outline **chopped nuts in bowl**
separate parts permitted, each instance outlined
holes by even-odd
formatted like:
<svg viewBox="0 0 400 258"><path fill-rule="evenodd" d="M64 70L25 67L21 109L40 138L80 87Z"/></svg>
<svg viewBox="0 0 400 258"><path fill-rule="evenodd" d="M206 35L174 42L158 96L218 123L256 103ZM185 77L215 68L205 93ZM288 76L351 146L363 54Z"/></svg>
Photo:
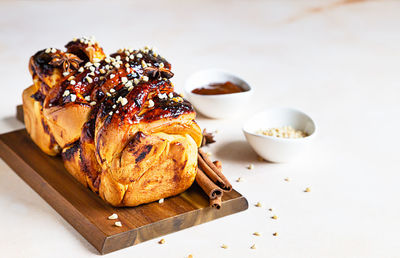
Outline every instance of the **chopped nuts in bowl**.
<svg viewBox="0 0 400 258"><path fill-rule="evenodd" d="M316 126L313 120L308 115L301 111L289 108L271 108L256 114L246 121L243 127L243 131L248 142L258 155L271 162L287 162L297 157L309 147L311 141L314 137L316 130Z"/></svg>

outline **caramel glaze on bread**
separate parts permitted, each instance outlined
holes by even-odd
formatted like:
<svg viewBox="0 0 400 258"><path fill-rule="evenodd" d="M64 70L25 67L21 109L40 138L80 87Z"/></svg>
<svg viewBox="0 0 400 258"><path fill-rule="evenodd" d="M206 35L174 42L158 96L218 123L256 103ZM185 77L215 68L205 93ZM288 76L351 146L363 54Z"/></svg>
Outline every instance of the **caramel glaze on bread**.
<svg viewBox="0 0 400 258"><path fill-rule="evenodd" d="M23 92L24 117L27 130L34 142L48 155L61 155L66 168L79 182L88 187L113 206L134 206L154 201L181 193L191 186L195 178L197 163L197 149L200 145L202 137L201 130L194 120L196 115L191 104L174 92L173 85L169 80L173 75L170 64L153 50L146 47L140 50L123 49L107 57L97 42L86 38L72 40L66 46L66 52L52 48L40 51L30 58L29 69L33 79L33 84Z"/></svg>

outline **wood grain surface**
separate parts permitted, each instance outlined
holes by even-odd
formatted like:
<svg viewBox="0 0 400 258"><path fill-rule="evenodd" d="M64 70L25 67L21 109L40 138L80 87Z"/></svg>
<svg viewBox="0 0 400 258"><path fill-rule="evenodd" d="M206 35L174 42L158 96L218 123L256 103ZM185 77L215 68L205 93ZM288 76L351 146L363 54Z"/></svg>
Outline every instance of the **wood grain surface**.
<svg viewBox="0 0 400 258"><path fill-rule="evenodd" d="M248 208L248 202L243 196L234 190L224 194L222 206L219 210L209 207L208 198L196 184L180 195L165 199L164 203L155 202L131 208L115 208L105 203L95 194L75 180L65 169L61 157L51 157L42 152L31 140L25 129L23 129L0 135L0 157L29 185L84 237L102 254L104 254L143 242L160 236L245 210ZM113 213L117 213L123 227L114 227L115 220L106 219ZM19 106L17 112L17 118L24 120Z"/></svg>

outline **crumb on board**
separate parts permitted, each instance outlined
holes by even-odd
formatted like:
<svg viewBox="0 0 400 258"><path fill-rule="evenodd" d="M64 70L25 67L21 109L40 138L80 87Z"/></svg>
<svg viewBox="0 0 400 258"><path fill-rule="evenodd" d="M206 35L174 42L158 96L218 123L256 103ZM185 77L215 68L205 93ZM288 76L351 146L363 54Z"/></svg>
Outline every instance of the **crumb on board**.
<svg viewBox="0 0 400 258"><path fill-rule="evenodd" d="M221 248L226 249L228 248L228 246L224 244L223 245L222 243Z"/></svg>
<svg viewBox="0 0 400 258"><path fill-rule="evenodd" d="M256 245L254 244L249 248L254 249L256 249Z"/></svg>
<svg viewBox="0 0 400 258"><path fill-rule="evenodd" d="M262 207L262 204L259 202L258 201L255 205L255 207Z"/></svg>
<svg viewBox="0 0 400 258"><path fill-rule="evenodd" d="M253 235L256 236L260 236L262 235L258 232L254 232Z"/></svg>
<svg viewBox="0 0 400 258"><path fill-rule="evenodd" d="M165 239L162 238L161 241L160 239L158 243L160 244L164 244L165 243Z"/></svg>
<svg viewBox="0 0 400 258"><path fill-rule="evenodd" d="M303 191L306 192L310 192L312 190L308 187Z"/></svg>
<svg viewBox="0 0 400 258"><path fill-rule="evenodd" d="M118 215L115 213L114 213L108 217L109 220L113 220L118 219Z"/></svg>

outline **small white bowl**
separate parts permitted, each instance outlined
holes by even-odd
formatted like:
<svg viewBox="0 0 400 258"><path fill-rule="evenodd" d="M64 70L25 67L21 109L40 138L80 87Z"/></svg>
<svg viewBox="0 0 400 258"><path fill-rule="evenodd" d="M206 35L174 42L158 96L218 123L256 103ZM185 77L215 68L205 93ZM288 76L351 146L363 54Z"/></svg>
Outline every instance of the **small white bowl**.
<svg viewBox="0 0 400 258"><path fill-rule="evenodd" d="M193 104L196 109L204 115L211 118L232 118L244 113L246 110L253 91L249 84L239 77L222 70L215 69L206 70L200 71L190 76L185 83L185 97ZM192 93L194 89L208 85L211 83L224 83L229 81L240 86L245 91L237 93L214 95L203 95Z"/></svg>
<svg viewBox="0 0 400 258"><path fill-rule="evenodd" d="M246 138L249 143L258 155L271 162L287 162L293 160L309 146L311 141L314 137L316 132L316 125L312 119L306 114L298 110L287 108L272 108L256 114L249 119L243 126L243 131ZM294 139L288 138L280 138L258 134L256 132L260 130L265 130L271 128L279 128L285 126L292 126L294 129L301 130L307 133L307 137Z"/></svg>

